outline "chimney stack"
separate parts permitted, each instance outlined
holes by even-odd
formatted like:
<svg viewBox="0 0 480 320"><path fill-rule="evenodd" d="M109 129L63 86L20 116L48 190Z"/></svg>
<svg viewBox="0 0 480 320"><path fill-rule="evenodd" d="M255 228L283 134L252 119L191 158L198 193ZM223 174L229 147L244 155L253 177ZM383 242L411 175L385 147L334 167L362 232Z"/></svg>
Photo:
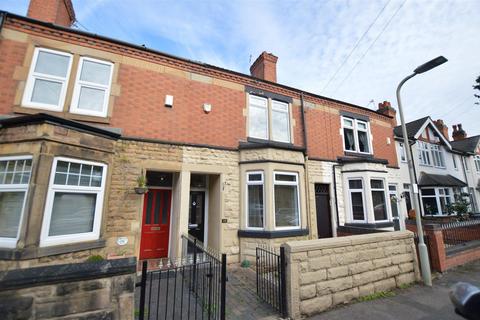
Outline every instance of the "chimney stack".
<svg viewBox="0 0 480 320"><path fill-rule="evenodd" d="M456 124L458 125L453 125L453 128L452 137L454 141L462 140L466 138L467 138L467 133L463 130L462 125L463 124Z"/></svg>
<svg viewBox="0 0 480 320"><path fill-rule="evenodd" d="M276 65L278 58L274 55L265 51L260 54L260 55L255 61L250 68L250 74L254 77L272 82L276 82L277 80L276 69Z"/></svg>
<svg viewBox="0 0 480 320"><path fill-rule="evenodd" d="M442 121L444 120L439 119L435 121L433 121L435 125L447 140L451 140L449 138L448 130L448 126Z"/></svg>
<svg viewBox="0 0 480 320"><path fill-rule="evenodd" d="M67 27L71 27L75 21L75 14L73 6L71 0L30 0L27 15L28 17L46 22L48 22L62 26Z"/></svg>
<svg viewBox="0 0 480 320"><path fill-rule="evenodd" d="M380 103L379 102L377 112L385 115L393 117L393 121L395 126L397 125L396 116L396 110L392 107L390 102L389 101L385 101Z"/></svg>

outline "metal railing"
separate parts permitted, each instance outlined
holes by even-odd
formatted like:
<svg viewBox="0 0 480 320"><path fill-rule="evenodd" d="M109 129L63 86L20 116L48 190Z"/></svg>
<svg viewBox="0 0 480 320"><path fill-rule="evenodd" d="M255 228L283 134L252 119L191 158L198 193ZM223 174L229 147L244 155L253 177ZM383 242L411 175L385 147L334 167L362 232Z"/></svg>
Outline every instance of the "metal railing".
<svg viewBox="0 0 480 320"><path fill-rule="evenodd" d="M226 267L226 255L217 253L211 249L204 247L202 243L196 239L188 236L182 236L182 243L183 253L181 259L164 259L149 261L145 259L142 263L142 273L140 287L140 296L138 320L181 319L225 319Z"/></svg>
<svg viewBox="0 0 480 320"><path fill-rule="evenodd" d="M286 265L285 252L283 247L280 247L279 252L274 248L258 247L256 249L256 273L257 295L263 300L275 308L284 318L287 317L286 282Z"/></svg>
<svg viewBox="0 0 480 320"><path fill-rule="evenodd" d="M468 243L473 241L480 240L480 220L470 220L468 221L464 221L444 223L440 225L442 232L445 248L450 248L455 246L464 245Z"/></svg>

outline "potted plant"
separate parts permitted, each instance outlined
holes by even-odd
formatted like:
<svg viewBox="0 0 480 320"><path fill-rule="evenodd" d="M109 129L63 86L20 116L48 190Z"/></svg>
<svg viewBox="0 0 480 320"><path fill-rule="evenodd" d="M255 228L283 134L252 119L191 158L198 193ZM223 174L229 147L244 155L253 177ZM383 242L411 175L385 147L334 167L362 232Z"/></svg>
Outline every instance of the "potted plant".
<svg viewBox="0 0 480 320"><path fill-rule="evenodd" d="M137 187L134 188L136 194L144 194L148 192L147 181L145 176L142 175L137 178Z"/></svg>

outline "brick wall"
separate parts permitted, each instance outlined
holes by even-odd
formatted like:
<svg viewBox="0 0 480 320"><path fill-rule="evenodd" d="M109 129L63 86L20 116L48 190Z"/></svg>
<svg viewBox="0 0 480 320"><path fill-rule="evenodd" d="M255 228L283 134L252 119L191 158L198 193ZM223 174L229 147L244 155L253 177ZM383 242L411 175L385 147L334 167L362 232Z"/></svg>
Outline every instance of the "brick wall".
<svg viewBox="0 0 480 320"><path fill-rule="evenodd" d="M343 304L357 298L378 292L390 290L396 287L413 282L419 279L418 267L412 232L392 232L386 233L374 234L315 240L290 242L286 243L287 275L287 301L289 301L288 312L290 317L297 319L319 313L336 305Z"/></svg>

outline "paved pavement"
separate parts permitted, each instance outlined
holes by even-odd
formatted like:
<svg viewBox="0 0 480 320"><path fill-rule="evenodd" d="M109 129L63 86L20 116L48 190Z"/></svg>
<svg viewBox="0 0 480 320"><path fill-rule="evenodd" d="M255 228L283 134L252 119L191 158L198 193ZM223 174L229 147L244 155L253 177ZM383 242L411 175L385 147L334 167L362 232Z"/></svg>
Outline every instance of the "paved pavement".
<svg viewBox="0 0 480 320"><path fill-rule="evenodd" d="M414 286L407 289L397 290L395 296L382 299L343 306L310 318L312 320L348 319L363 320L388 320L392 319L399 320L451 320L464 319L455 313L449 298L449 290L451 286L460 281L469 282L480 287L480 260L473 263L463 266L437 276L431 288L419 285Z"/></svg>

